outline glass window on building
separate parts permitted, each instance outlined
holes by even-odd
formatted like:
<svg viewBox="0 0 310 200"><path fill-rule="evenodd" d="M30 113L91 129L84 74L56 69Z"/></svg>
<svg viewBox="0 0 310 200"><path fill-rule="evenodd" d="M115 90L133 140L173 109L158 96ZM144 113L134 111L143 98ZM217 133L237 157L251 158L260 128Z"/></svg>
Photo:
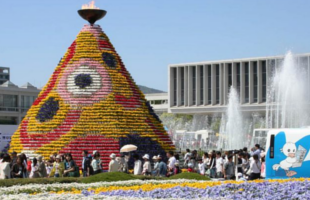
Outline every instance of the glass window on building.
<svg viewBox="0 0 310 200"><path fill-rule="evenodd" d="M185 84L184 71L184 67L182 67L181 70L181 105L185 105L185 90L184 92L185 88L184 90Z"/></svg>
<svg viewBox="0 0 310 200"><path fill-rule="evenodd" d="M193 94L192 98L193 102L193 105L196 105L196 67L192 67L192 88Z"/></svg>
<svg viewBox="0 0 310 200"><path fill-rule="evenodd" d="M212 104L212 66L210 65L207 66L208 72L208 104Z"/></svg>
<svg viewBox="0 0 310 200"><path fill-rule="evenodd" d="M17 125L18 118L16 117L1 116L0 117L0 124L13 125Z"/></svg>
<svg viewBox="0 0 310 200"><path fill-rule="evenodd" d="M254 103L258 102L258 72L257 61L255 61L251 64L253 64L253 101Z"/></svg>
<svg viewBox="0 0 310 200"><path fill-rule="evenodd" d="M244 98L244 103L249 103L249 63L247 62L245 63L244 64L244 83L245 81L244 85L245 83L244 89L245 89L244 93L245 99Z"/></svg>
<svg viewBox="0 0 310 200"><path fill-rule="evenodd" d="M200 66L200 105L203 105L204 101L203 103L204 99L204 67L202 66Z"/></svg>
<svg viewBox="0 0 310 200"><path fill-rule="evenodd" d="M17 108L18 106L18 96L16 95L12 95L0 94L0 107L11 108Z"/></svg>
<svg viewBox="0 0 310 200"><path fill-rule="evenodd" d="M177 104L177 69L175 68L174 67L172 71L173 75L173 105L176 106Z"/></svg>
<svg viewBox="0 0 310 200"><path fill-rule="evenodd" d="M216 104L219 104L220 102L220 66L218 63L216 66L215 64L216 72Z"/></svg>
<svg viewBox="0 0 310 200"><path fill-rule="evenodd" d="M227 64L228 71L227 69L228 73L228 89L229 87L229 90L232 85L232 64L231 63Z"/></svg>
<svg viewBox="0 0 310 200"><path fill-rule="evenodd" d="M35 100L37 98L34 96L28 96L22 95L21 98L21 107L24 108L30 108Z"/></svg>
<svg viewBox="0 0 310 200"><path fill-rule="evenodd" d="M267 72L266 65L266 61L262 61L261 65L262 63L262 102L266 102L267 92Z"/></svg>

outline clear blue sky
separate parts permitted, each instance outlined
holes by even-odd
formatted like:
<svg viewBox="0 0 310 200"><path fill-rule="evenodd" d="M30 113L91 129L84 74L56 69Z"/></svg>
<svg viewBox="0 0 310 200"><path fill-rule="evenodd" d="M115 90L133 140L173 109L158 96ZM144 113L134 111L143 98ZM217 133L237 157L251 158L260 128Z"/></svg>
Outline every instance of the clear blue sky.
<svg viewBox="0 0 310 200"><path fill-rule="evenodd" d="M108 11L107 16L98 22L102 27L111 40L137 84L143 85L167 91L167 65L186 62L194 62L211 60L265 56L284 54L287 50L291 50L295 53L303 53L310 52L310 11L310 1L303 0L151 0L97 0L95 5ZM11 68L11 80L18 85L29 82L37 86L44 86L54 70L59 60L73 41L85 22L78 16L77 10L89 0L0 0L0 66L6 66Z"/></svg>

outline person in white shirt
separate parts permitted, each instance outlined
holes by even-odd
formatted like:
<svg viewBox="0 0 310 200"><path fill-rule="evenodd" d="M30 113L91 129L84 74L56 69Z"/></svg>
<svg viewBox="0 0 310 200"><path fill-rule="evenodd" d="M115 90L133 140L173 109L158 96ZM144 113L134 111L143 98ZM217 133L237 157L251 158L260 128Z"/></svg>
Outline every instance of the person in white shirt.
<svg viewBox="0 0 310 200"><path fill-rule="evenodd" d="M29 177L30 178L37 178L39 177L38 168L38 163L36 158L33 158L31 166L31 171Z"/></svg>
<svg viewBox="0 0 310 200"><path fill-rule="evenodd" d="M169 170L173 170L175 166L176 158L175 159L173 151L169 151L167 154L168 160L169 158L168 162L168 166Z"/></svg>
<svg viewBox="0 0 310 200"><path fill-rule="evenodd" d="M0 179L9 179L11 177L10 162L11 160L9 155L7 154L6 153L3 157L3 159L1 163L0 164Z"/></svg>
<svg viewBox="0 0 310 200"><path fill-rule="evenodd" d="M120 170L120 166L118 162L114 159L116 159L116 154L112 153L110 156L111 160L109 164L109 168L108 172L116 172Z"/></svg>
<svg viewBox="0 0 310 200"><path fill-rule="evenodd" d="M134 164L134 175L141 175L142 171L142 163L139 159L139 155L137 154L136 153L133 157L135 161Z"/></svg>
<svg viewBox="0 0 310 200"><path fill-rule="evenodd" d="M253 159L251 160L250 167L250 171L251 173L249 177L249 180L253 180L258 179L260 178L261 166L261 161L260 163L258 155L254 154L256 155L253 155Z"/></svg>
<svg viewBox="0 0 310 200"><path fill-rule="evenodd" d="M209 156L207 152L206 151L202 157L202 161L206 167L210 164L210 161Z"/></svg>
<svg viewBox="0 0 310 200"><path fill-rule="evenodd" d="M217 152L216 155L216 178L223 178L223 166L224 162L221 156L221 152Z"/></svg>
<svg viewBox="0 0 310 200"><path fill-rule="evenodd" d="M205 163L201 160L203 159L199 159L198 162L198 166L199 172L201 175L205 175Z"/></svg>
<svg viewBox="0 0 310 200"><path fill-rule="evenodd" d="M157 156L153 156L152 160L154 161L154 168L152 172L153 177L154 176L157 176L159 171L159 166L158 157Z"/></svg>
<svg viewBox="0 0 310 200"><path fill-rule="evenodd" d="M190 160L192 153L191 155L190 149L186 149L186 154L184 156L184 165L187 165Z"/></svg>
<svg viewBox="0 0 310 200"><path fill-rule="evenodd" d="M143 158L145 162L144 161L142 174L145 175L150 175L151 173L151 165L149 160L149 156L150 155L146 154L141 158Z"/></svg>

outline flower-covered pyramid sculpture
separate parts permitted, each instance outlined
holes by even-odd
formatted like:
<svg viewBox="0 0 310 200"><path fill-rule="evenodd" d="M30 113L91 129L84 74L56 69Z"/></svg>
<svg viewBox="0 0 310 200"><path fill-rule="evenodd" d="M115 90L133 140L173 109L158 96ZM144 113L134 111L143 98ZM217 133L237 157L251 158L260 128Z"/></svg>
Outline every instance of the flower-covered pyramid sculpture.
<svg viewBox="0 0 310 200"><path fill-rule="evenodd" d="M99 25L84 25L77 37L63 57L49 80L35 101L12 138L10 151L34 153L42 156L47 159L54 153L72 153L77 163L81 165L81 150L87 150L91 153L95 150L99 151L102 157L105 169L109 160L108 156L112 153L119 155L119 151L122 146L129 143L138 145L138 154L148 153L152 155L163 154L169 150L174 150L174 147L162 124L129 74L108 38L103 32Z"/></svg>

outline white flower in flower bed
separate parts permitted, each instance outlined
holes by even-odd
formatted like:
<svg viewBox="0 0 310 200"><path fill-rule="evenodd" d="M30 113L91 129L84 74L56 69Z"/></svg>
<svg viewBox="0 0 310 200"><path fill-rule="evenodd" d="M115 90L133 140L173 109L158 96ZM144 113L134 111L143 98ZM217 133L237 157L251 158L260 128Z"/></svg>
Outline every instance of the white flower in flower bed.
<svg viewBox="0 0 310 200"><path fill-rule="evenodd" d="M136 199L143 200L148 200L151 198L143 198L117 197L109 197L100 195L86 196L79 194L52 194L44 193L46 194L32 195L23 194L13 195L0 195L0 199L11 200L22 200L26 199L33 200L93 200L91 199L97 200L101 199L106 200L138 200ZM199 200L212 200L209 198L199 198ZM172 198L168 198L164 200L176 200L178 199ZM225 200L223 199L217 199L220 200Z"/></svg>
<svg viewBox="0 0 310 200"><path fill-rule="evenodd" d="M94 188L114 186L131 186L135 185L152 184L176 183L182 183L186 182L193 183L201 182L202 183L206 181L189 180L183 179L178 179L176 180L149 180L145 181L139 180L119 181L115 182L108 182L84 183L65 183L43 184L35 184L21 185L17 185L9 187L0 187L0 195L12 194L31 193L43 193L53 191L58 191L63 190L67 191L73 189L73 188L79 190L86 190L89 188Z"/></svg>

